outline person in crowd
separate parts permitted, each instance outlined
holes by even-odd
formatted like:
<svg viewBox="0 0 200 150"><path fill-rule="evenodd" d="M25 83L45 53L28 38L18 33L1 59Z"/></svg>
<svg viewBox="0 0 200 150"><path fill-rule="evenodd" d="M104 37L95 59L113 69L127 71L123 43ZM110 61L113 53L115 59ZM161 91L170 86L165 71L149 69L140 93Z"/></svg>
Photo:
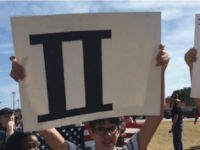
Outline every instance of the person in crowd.
<svg viewBox="0 0 200 150"><path fill-rule="evenodd" d="M135 114L133 117L132 115L133 122L136 123L137 123L136 120L137 116Z"/></svg>
<svg viewBox="0 0 200 150"><path fill-rule="evenodd" d="M125 134L126 128L125 120L122 116L119 121L119 123L121 130L119 137L116 144L116 147L121 147L125 146L125 142L126 132Z"/></svg>
<svg viewBox="0 0 200 150"><path fill-rule="evenodd" d="M158 116L148 116L140 132L134 135L127 144L127 145L122 148L122 150L145 150L163 118L164 114L165 92L165 71L167 67L169 61L169 57L167 53L164 49L164 44L160 44L158 54L155 61L155 65L159 67L161 67L161 95L160 93L161 98L160 100L161 104L160 115ZM115 146L119 137L121 130L121 128L119 124L120 120L120 117L116 118L110 118L89 122L90 127L89 132L91 137L94 139L95 143L94 147L91 148L91 150L103 150L101 149L108 150L113 150L120 149ZM45 134L46 138L47 139L45 139L47 143L51 143L51 146L56 148L60 147L61 148L57 150L75 150L80 149L75 145L71 143L67 142L66 141L66 146L59 134L56 133L52 134L52 131L47 130ZM18 63L16 58L11 56L12 66L11 76L15 81L22 80L26 77L24 68ZM49 134L53 136L48 136Z"/></svg>
<svg viewBox="0 0 200 150"><path fill-rule="evenodd" d="M39 150L39 142L36 136L30 132L24 132L16 131L16 132L12 134L8 140L5 145L5 149L3 150Z"/></svg>
<svg viewBox="0 0 200 150"><path fill-rule="evenodd" d="M5 145L5 144L9 138L14 132L14 114L13 110L12 110L9 108L4 108L0 110L0 150L4 150L3 149Z"/></svg>
<svg viewBox="0 0 200 150"><path fill-rule="evenodd" d="M183 116L181 106L180 108L179 104L181 101L177 98L179 98L178 94L173 93L171 97L171 102L170 102L172 109L172 126L170 131L169 132L169 133L173 133L173 141L174 149L177 150L183 150L182 136L183 128Z"/></svg>
<svg viewBox="0 0 200 150"><path fill-rule="evenodd" d="M16 122L15 126L15 130L19 131L23 131L22 121L18 119Z"/></svg>
<svg viewBox="0 0 200 150"><path fill-rule="evenodd" d="M4 150L5 146L5 145L13 134L19 131L15 131L14 126L14 112L9 108L5 108L1 110L0 111L0 150ZM53 141L53 143L48 143L49 147L53 150L67 150L67 145L64 139L58 132L55 128L50 129L37 132L45 139L43 140L49 141ZM8 146L7 150L14 150L9 148ZM13 136L16 137L16 136L17 135Z"/></svg>

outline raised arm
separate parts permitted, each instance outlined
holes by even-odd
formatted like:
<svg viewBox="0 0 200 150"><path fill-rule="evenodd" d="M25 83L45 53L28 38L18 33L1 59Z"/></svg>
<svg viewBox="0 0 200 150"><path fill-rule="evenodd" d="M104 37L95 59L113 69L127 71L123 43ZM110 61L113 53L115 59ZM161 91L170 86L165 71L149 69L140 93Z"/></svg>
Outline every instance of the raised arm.
<svg viewBox="0 0 200 150"><path fill-rule="evenodd" d="M53 129L43 130L45 131L39 131L40 136L42 136L52 150L69 150L68 147L68 145L66 141L65 140L55 128L51 128Z"/></svg>
<svg viewBox="0 0 200 150"><path fill-rule="evenodd" d="M186 63L189 67L191 79L192 80L193 65L193 63L197 61L197 50L195 48L191 48L190 51L189 49L185 55L185 61ZM198 98L194 98L194 101L198 109L199 114L200 112L200 99Z"/></svg>
<svg viewBox="0 0 200 150"><path fill-rule="evenodd" d="M147 147L150 141L158 127L164 116L165 97L165 71L167 67L169 61L169 57L167 53L164 49L164 44L162 44L159 46L159 50L156 61L156 66L161 67L162 67L161 76L161 104L160 115L158 116L148 116L139 134L139 138L140 146L141 150L145 150Z"/></svg>
<svg viewBox="0 0 200 150"><path fill-rule="evenodd" d="M50 147L53 150L69 150L68 147L68 145L66 141L65 140L55 128L51 128L53 129L43 130L45 131L39 131L39 133L44 139ZM18 63L16 58L13 55L12 57L10 57L11 62L12 60L12 68L10 76L16 81L22 80L26 77L24 68Z"/></svg>

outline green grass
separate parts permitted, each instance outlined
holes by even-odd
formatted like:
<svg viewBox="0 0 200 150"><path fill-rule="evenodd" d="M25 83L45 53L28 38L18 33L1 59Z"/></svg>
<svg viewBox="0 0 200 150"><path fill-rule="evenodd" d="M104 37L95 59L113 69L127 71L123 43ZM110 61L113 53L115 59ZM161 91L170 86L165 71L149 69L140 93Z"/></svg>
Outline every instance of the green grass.
<svg viewBox="0 0 200 150"><path fill-rule="evenodd" d="M173 150L173 147L172 134L169 134L169 131L171 127L172 123L170 122L162 122L156 132L148 146L147 150ZM200 146L200 122L197 122L196 126L195 124L194 126L193 122L184 122L184 128L182 136L182 138L184 149L188 149L191 147L196 146Z"/></svg>

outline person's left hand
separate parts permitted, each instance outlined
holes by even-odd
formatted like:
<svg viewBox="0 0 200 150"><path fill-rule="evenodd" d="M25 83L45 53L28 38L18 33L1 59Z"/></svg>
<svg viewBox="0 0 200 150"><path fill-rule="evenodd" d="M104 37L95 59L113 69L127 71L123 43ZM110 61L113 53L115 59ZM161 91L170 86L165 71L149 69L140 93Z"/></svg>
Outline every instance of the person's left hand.
<svg viewBox="0 0 200 150"><path fill-rule="evenodd" d="M25 72L24 67L23 69L22 65L19 64L16 57L15 56L11 56L10 59L12 62L12 69L10 75L14 80L18 82L20 78L22 81L26 76L24 72Z"/></svg>
<svg viewBox="0 0 200 150"><path fill-rule="evenodd" d="M165 46L164 44L160 44L159 49L159 50L156 60L157 64L156 62L156 66L162 66L162 72L165 72L166 69L170 59L168 53L164 50Z"/></svg>
<svg viewBox="0 0 200 150"><path fill-rule="evenodd" d="M168 132L171 133L172 133L172 129Z"/></svg>

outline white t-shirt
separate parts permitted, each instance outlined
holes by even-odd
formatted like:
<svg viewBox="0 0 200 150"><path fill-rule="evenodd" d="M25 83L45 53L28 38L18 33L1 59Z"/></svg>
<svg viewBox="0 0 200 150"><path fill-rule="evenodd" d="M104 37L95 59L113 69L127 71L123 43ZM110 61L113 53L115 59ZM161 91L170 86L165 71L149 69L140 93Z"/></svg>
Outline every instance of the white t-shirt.
<svg viewBox="0 0 200 150"><path fill-rule="evenodd" d="M140 150L139 139L139 134L137 134L139 133L135 134L123 148L117 148L114 150ZM68 141L67 141L69 149L70 150L82 150L74 144ZM92 149L90 150L95 150L95 146L94 146L90 148Z"/></svg>

